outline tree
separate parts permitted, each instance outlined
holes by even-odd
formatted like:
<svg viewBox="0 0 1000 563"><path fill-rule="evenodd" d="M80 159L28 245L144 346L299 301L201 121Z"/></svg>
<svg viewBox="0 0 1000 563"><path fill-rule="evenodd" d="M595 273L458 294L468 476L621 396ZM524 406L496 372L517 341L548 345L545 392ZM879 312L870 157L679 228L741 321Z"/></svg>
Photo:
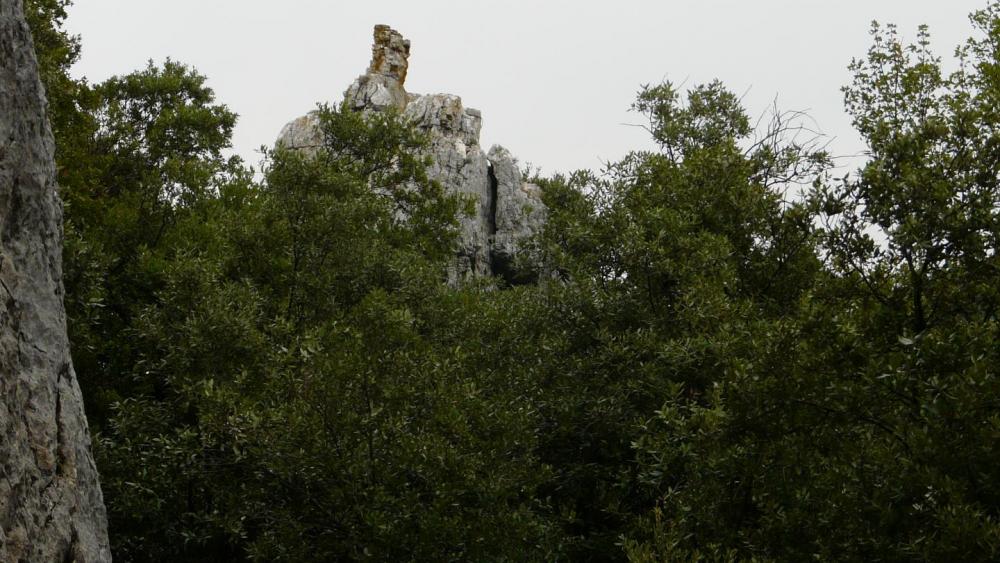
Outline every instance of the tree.
<svg viewBox="0 0 1000 563"><path fill-rule="evenodd" d="M165 390L119 402L100 443L117 521L119 558L153 553L170 560L208 560L221 557L275 560L391 558L513 560L548 548L545 523L532 512L532 484L543 476L532 456L533 412L513 407L524 392L483 365L465 338L487 324L478 310L442 282L453 250L458 202L425 176L421 136L397 115L321 109L327 142L316 154L278 149L270 153L263 184L245 190L224 189L207 220L214 235L183 247L165 267L154 300L136 315L132 334L138 365Z"/></svg>
<svg viewBox="0 0 1000 563"><path fill-rule="evenodd" d="M817 234L825 269L801 297L801 306L773 324L755 326L750 351L726 373L705 405L675 400L665 404L637 443L645 479L657 484L661 500L647 518L647 538L625 542L632 559L681 558L699 560L995 560L997 537L996 455L985 448L996 428L996 348L995 279L997 189L995 76L1000 11L994 3L971 18L981 35L958 50L959 70L946 78L922 28L916 45L904 46L894 28L873 28L874 44L867 57L851 65L856 78L844 91L848 109L870 148L870 160L855 178L817 181L807 201L823 227Z"/></svg>
<svg viewBox="0 0 1000 563"><path fill-rule="evenodd" d="M131 331L142 308L155 301L155 294L163 282L162 268L193 233L180 231L177 226L184 218L203 213L218 196L219 185L248 182L248 174L238 160L224 158L236 117L226 106L214 104L214 94L205 84L205 78L188 67L168 60L161 69L151 64L142 71L111 79L91 89L97 101L91 115L95 127L83 146L76 147L73 152L85 155L85 165L61 186L66 209L66 263L67 307L75 357L93 423L100 429L114 400L161 390L139 365Z"/></svg>
<svg viewBox="0 0 1000 563"><path fill-rule="evenodd" d="M783 191L814 180L830 163L811 138L798 138L789 114L778 115L769 127L756 133L736 97L717 82L691 89L684 100L669 83L641 91L634 107L650 119L649 129L661 150L633 153L610 167L604 177L583 174L546 184L544 196L551 213L546 233L546 259L564 278L543 290L551 304L549 330L561 336L541 377L545 381L541 459L556 470L547 493L573 544L570 558L620 559L622 537L635 535L636 517L654 508L659 496L700 469L682 459L685 449L649 442L659 431L649 424L660 414L676 408L690 425L705 411L715 410L721 386L755 360L769 336L760 334L797 310L820 270L807 206L783 199ZM717 518L735 512L713 500ZM678 551L662 557L683 557Z"/></svg>
<svg viewBox="0 0 1000 563"><path fill-rule="evenodd" d="M168 401L177 393L155 368L162 359L149 356L155 346L139 338L150 309L158 306L174 271L193 268L190 248L214 243L219 226L215 219L231 204L246 195L251 175L238 160L225 157L236 115L217 103L203 76L183 65L168 60L161 68L150 64L146 69L93 86L80 85L91 105L78 107L80 127L57 136L58 158L63 162L60 180L66 220L64 279L71 345L92 428L97 431L97 459L103 480L116 556L130 557L130 543L132 530L151 524L142 518L157 508L165 518L172 515L161 498L136 513L136 503L149 499L122 483L146 483L138 491L182 484L191 471L184 465L170 465L167 458L160 458L156 484L140 477L153 467L132 465L141 455L127 459L109 457L106 442L122 424L122 406L135 401ZM152 418L146 431L169 430L169 417ZM149 446L138 442L138 436L123 436L120 448ZM167 530L161 519L153 522Z"/></svg>
<svg viewBox="0 0 1000 563"><path fill-rule="evenodd" d="M844 90L848 109L869 146L870 160L856 177L817 194L818 206L830 212L826 237L832 269L840 279L835 290L846 297L845 304L864 304L866 313L850 317L866 352L853 366L861 376L852 409L862 410L879 429L868 449L877 452L877 470L891 477L879 516L895 525L880 532L888 537L870 538L870 544L913 559L991 559L996 556L997 504L995 457L981 450L996 417L996 377L986 365L994 363L997 301L998 186L997 87L995 68L1000 60L1000 7L995 2L970 17L977 34L956 51L958 70L945 76L940 59L931 53L928 30L921 27L916 45L904 45L893 27L873 26L874 43L866 59L854 62L855 81Z"/></svg>

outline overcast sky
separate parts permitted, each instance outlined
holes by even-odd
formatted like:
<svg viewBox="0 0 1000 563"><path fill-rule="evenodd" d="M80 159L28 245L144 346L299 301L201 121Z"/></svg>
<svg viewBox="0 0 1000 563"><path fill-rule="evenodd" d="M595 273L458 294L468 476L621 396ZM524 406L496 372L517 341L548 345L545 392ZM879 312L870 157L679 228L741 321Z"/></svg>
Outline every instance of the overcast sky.
<svg viewBox="0 0 1000 563"><path fill-rule="evenodd" d="M766 110L775 98L782 109L808 110L825 134L835 137L830 148L845 155L862 149L843 110L840 88L849 81L847 64L867 51L870 21L893 22L910 38L920 23L929 23L936 50L947 57L971 31L967 15L985 5L987 0L548 0L466 1L200 0L76 0L68 21L70 31L82 35L83 54L74 74L98 81L143 67L148 59L160 62L167 57L190 64L206 75L218 98L241 116L234 137L235 151L256 165L258 146L272 144L284 123L314 108L317 102L338 102L347 86L368 67L373 25L387 23L413 42L406 90L417 93L445 92L460 95L465 105L483 111L482 145L503 144L521 160L541 166L544 173L598 167L632 149L648 147L646 132L624 124L642 121L627 110L641 84L669 80L694 85L718 78L740 95L753 115Z"/></svg>

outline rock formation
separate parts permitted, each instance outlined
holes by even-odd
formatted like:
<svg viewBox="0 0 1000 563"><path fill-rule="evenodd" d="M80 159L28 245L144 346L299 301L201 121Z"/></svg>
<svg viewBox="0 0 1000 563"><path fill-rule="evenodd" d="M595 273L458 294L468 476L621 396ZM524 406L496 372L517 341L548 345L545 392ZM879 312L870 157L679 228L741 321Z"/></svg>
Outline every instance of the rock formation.
<svg viewBox="0 0 1000 563"><path fill-rule="evenodd" d="M110 562L106 518L81 397L71 361L63 302L62 267L62 212L55 185L54 144L45 114L46 104L39 78L30 33L23 16L22 0L0 0L0 296L3 304L0 310L0 531L0 562Z"/></svg>
<svg viewBox="0 0 1000 563"><path fill-rule="evenodd" d="M381 111L391 107L398 109L420 129L429 132L431 140L430 152L434 162L428 174L453 193L473 197L477 203L473 215L460 217L461 233L455 261L450 273L452 280L499 274L514 282L519 277L511 270L516 252L525 239L536 233L544 223L546 214L538 186L524 182L514 159L506 149L495 145L486 153L479 144L482 116L478 110L464 107L460 97L448 94L409 95L404 89L411 43L386 25L375 26L371 63L366 73L358 78L345 92L346 105L358 111ZM322 139L316 114L312 113L288 123L280 134L278 142L288 148L305 149L320 146Z"/></svg>

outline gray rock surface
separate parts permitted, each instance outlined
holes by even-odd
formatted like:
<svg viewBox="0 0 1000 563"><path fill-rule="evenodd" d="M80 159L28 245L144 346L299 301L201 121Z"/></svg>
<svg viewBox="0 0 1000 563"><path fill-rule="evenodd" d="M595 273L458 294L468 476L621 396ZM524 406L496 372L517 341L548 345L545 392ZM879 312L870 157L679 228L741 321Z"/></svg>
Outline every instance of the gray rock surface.
<svg viewBox="0 0 1000 563"><path fill-rule="evenodd" d="M444 94L434 94L416 97L406 107L404 115L422 129L430 133L430 150L433 162L428 172L430 177L436 179L449 191L472 199L475 203L473 215L460 215L460 233L456 259L448 275L454 280L491 274L491 238L493 233L491 217L495 193L491 185L488 159L478 144L482 118L477 110L464 108L460 97Z"/></svg>
<svg viewBox="0 0 1000 563"><path fill-rule="evenodd" d="M461 217L460 241L449 276L452 281L499 274L512 280L508 274L523 240L539 231L544 224L546 213L538 187L523 182L514 158L503 147L493 147L488 154L480 147L481 112L464 106L460 97L449 94L408 94L405 89L411 43L386 25L375 26L371 65L348 89L344 96L348 106L358 111L380 111L393 107L431 136L429 151L434 161L428 173L451 192L472 198L476 202L474 215ZM316 113L312 113L288 123L279 134L278 143L293 149L313 150L322 144Z"/></svg>
<svg viewBox="0 0 1000 563"><path fill-rule="evenodd" d="M494 274L504 276L511 282L520 275L514 270L516 258L524 241L542 230L547 217L547 210L541 202L541 187L524 181L514 159L506 149L495 145L489 150L488 157L492 165L492 172L496 188L496 208L494 213L495 229L492 247L492 262Z"/></svg>
<svg viewBox="0 0 1000 563"><path fill-rule="evenodd" d="M317 150L323 144L323 137L317 112L312 112L290 122L284 126L279 135L280 142L286 146L309 151Z"/></svg>
<svg viewBox="0 0 1000 563"><path fill-rule="evenodd" d="M410 42L405 40L399 33L384 25L376 25L374 31L374 38L371 63L366 73L358 78L349 88L344 96L352 108L359 110L372 109L383 109L393 106L400 110L404 109L408 101L408 97L403 87L408 69L408 60L410 49Z"/></svg>
<svg viewBox="0 0 1000 563"><path fill-rule="evenodd" d="M45 114L45 103L28 26L24 22L21 0L0 0L0 301L0 512L0 562L110 562L106 517L80 392L70 358L63 301L62 269L62 212L55 185L54 144Z"/></svg>

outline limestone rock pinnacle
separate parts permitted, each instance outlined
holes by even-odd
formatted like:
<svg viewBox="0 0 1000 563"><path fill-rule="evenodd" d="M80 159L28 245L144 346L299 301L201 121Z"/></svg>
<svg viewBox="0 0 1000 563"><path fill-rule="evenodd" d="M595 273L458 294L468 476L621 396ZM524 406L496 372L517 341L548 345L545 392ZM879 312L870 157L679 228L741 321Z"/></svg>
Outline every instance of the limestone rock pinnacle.
<svg viewBox="0 0 1000 563"><path fill-rule="evenodd" d="M363 75L350 87L345 95L352 107L357 110L370 109L382 109L393 106L400 110L404 109L408 101L404 86L408 68L408 61L410 50L410 42L406 40L397 32L385 25L376 25L374 32L374 42L372 48L372 58L367 72Z"/></svg>
<svg viewBox="0 0 1000 563"><path fill-rule="evenodd" d="M383 75L398 80L401 87L405 82L410 48L410 42L406 40L397 32L386 25L376 25L374 31L374 39L372 60L367 73Z"/></svg>
<svg viewBox="0 0 1000 563"><path fill-rule="evenodd" d="M374 30L371 62L367 71L350 85L344 96L349 107L357 111L382 111L393 106L419 128L430 134L429 154L434 159L428 173L452 193L471 196L476 202L474 215L460 217L460 240L449 276L454 281L472 277L499 275L512 281L520 277L511 272L515 256L524 240L540 231L545 222L546 212L538 187L523 181L515 160L507 150L495 145L487 154L480 145L482 115L478 110L464 107L461 97L449 94L408 94L403 86L409 69L410 42L388 26L378 25ZM288 123L280 133L278 143L292 149L315 150L323 144L317 115L312 113Z"/></svg>

